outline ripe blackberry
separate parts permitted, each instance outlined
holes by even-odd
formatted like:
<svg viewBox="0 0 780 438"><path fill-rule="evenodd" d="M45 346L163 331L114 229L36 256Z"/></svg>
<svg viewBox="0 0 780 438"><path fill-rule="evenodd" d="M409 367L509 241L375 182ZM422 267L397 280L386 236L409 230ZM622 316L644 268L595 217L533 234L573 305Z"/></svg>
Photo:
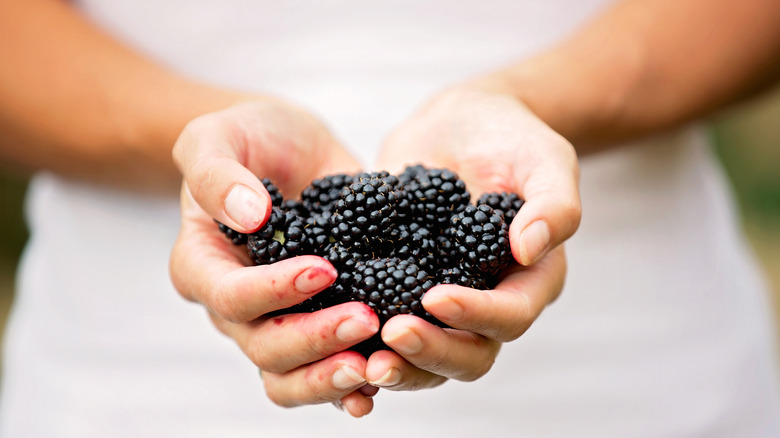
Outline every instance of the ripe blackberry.
<svg viewBox="0 0 780 438"><path fill-rule="evenodd" d="M286 212L290 212L303 219L309 218L313 213L307 209L302 205L300 201L291 199L285 199L281 204L280 209Z"/></svg>
<svg viewBox="0 0 780 438"><path fill-rule="evenodd" d="M333 241L330 235L330 220L331 212L327 212L315 213L305 219L304 231L305 233L305 252L312 255L325 256L327 252L326 249Z"/></svg>
<svg viewBox="0 0 780 438"><path fill-rule="evenodd" d="M332 210L340 196L342 189L354 182L355 176L344 174L334 174L313 180L301 193L301 205L307 210L314 213Z"/></svg>
<svg viewBox="0 0 780 438"><path fill-rule="evenodd" d="M459 267L448 267L438 271L436 275L437 284L451 284L463 286L481 290L491 289L492 287L487 279L481 275L467 272Z"/></svg>
<svg viewBox="0 0 780 438"><path fill-rule="evenodd" d="M502 215L488 205L473 206L469 205L464 211L453 216L450 222L452 229L452 242L459 258L461 267L466 271L486 275L494 275L509 265L512 258L511 253L508 234L508 227Z"/></svg>
<svg viewBox="0 0 780 438"><path fill-rule="evenodd" d="M403 171L398 176L400 186L404 186L428 170L428 168L421 164L417 164L413 165L407 165Z"/></svg>
<svg viewBox="0 0 780 438"><path fill-rule="evenodd" d="M419 316L432 323L445 326L424 310L421 304L422 297L434 284L433 279L422 269L412 261L395 258L386 258L382 259L373 259L358 263L354 273L354 283L351 287L351 300L365 303L379 316L380 328L392 317L401 314L407 314ZM389 348L382 342L380 333L356 345L350 349L358 352L367 357L376 351Z"/></svg>
<svg viewBox="0 0 780 438"><path fill-rule="evenodd" d="M281 207L284 200L282 195L278 187L268 178L262 178L261 181L265 187L271 198L272 206Z"/></svg>
<svg viewBox="0 0 780 438"><path fill-rule="evenodd" d="M403 187L409 204L405 219L417 222L431 230L439 230L446 227L451 216L460 212L469 204L470 196L465 183L455 172L445 169L427 169L418 173Z"/></svg>
<svg viewBox="0 0 780 438"><path fill-rule="evenodd" d="M249 255L257 265L269 264L292 257L301 253L303 249L304 230L305 224L294 213L282 211L279 207L273 207L267 223L256 232L249 235L247 239L247 247Z"/></svg>
<svg viewBox="0 0 780 438"><path fill-rule="evenodd" d="M356 179L363 178L377 178L381 179L385 182L395 187L399 186L399 180L397 176L391 174L387 171L381 170L383 171L378 171L364 172L358 173L355 177Z"/></svg>
<svg viewBox="0 0 780 438"><path fill-rule="evenodd" d="M436 238L436 255L435 257L436 265L440 267L449 267L456 266L459 262L460 258L459 258L452 240L454 231L450 226L442 231Z"/></svg>
<svg viewBox="0 0 780 438"><path fill-rule="evenodd" d="M489 192L481 195L476 202L477 206L485 204L490 206L496 211L503 212L505 221L509 226L525 201L519 197L516 193L506 192Z"/></svg>
<svg viewBox="0 0 780 438"><path fill-rule="evenodd" d="M414 260L422 267L429 270L433 269L436 263L437 253L436 237L427 229L416 223L409 224L400 224L393 228L388 239L390 244L390 251L388 255L391 257Z"/></svg>
<svg viewBox="0 0 780 438"><path fill-rule="evenodd" d="M214 220L218 227L219 231L223 233L234 245L244 245L247 241L247 235L243 233L238 232L218 221Z"/></svg>
<svg viewBox="0 0 780 438"><path fill-rule="evenodd" d="M401 194L394 186L391 179L385 177L366 175L361 175L351 184L343 189L330 217L331 235L335 241L344 247L369 253L374 246L380 245L386 240L397 219L397 204Z"/></svg>
<svg viewBox="0 0 780 438"><path fill-rule="evenodd" d="M422 308L421 298L435 283L429 274L412 261L399 259L393 258L373 259L357 263L354 274L354 282L351 299L367 304L379 317L381 325L394 315L405 314L416 315L434 323L442 324Z"/></svg>

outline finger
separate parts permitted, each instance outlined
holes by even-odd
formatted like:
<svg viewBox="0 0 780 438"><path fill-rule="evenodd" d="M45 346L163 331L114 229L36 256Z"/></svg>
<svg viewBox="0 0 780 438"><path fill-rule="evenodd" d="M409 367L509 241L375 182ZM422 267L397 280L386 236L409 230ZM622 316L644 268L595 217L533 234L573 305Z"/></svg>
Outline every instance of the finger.
<svg viewBox="0 0 780 438"><path fill-rule="evenodd" d="M373 397L378 393L379 389L379 387L370 385L371 384L367 384L363 386L357 391L359 391L365 396L369 398Z"/></svg>
<svg viewBox="0 0 780 438"><path fill-rule="evenodd" d="M382 329L382 338L385 343L410 363L418 368L443 377L464 381L472 381L482 376L491 368L500 347L498 342L474 333L458 330L446 330L428 323L417 317L402 315L390 319Z"/></svg>
<svg viewBox="0 0 780 438"><path fill-rule="evenodd" d="M371 397L367 396L363 393L362 388L370 387L371 386L364 385L363 387L345 396L341 399L333 403L338 407L338 408L348 413L354 417L359 418L369 414L373 410L374 403Z"/></svg>
<svg viewBox="0 0 780 438"><path fill-rule="evenodd" d="M419 368L407 361L396 352L388 350L380 350L369 357L366 367L366 377L370 385L394 391L410 391L430 388L438 386L445 382L447 378Z"/></svg>
<svg viewBox="0 0 780 438"><path fill-rule="evenodd" d="M345 397L365 384L365 358L356 352L346 351L329 357L320 361L305 365L285 373L263 372L263 381L267 395L275 404L286 407L326 403L338 401Z"/></svg>
<svg viewBox="0 0 780 438"><path fill-rule="evenodd" d="M369 338L379 331L379 322L376 314L363 304L355 302L351 302L310 313L302 313L282 315L243 324L238 324L214 318L214 322L221 331L234 339L241 349L258 368L276 373L284 373L308 363L314 362L344 350L359 342Z"/></svg>
<svg viewBox="0 0 780 438"><path fill-rule="evenodd" d="M514 257L520 264L528 266L538 261L551 249L557 246L573 235L579 225L581 216L581 206L579 192L579 171L576 154L572 146L555 132L546 130L538 136L528 141L541 142L538 146L519 148L523 155L517 156L515 162L524 164L513 167L515 188L525 202L510 226L510 241ZM527 155L530 151L543 149L545 154Z"/></svg>
<svg viewBox="0 0 780 438"><path fill-rule="evenodd" d="M527 330L548 304L555 300L562 290L566 269L566 263L563 245L554 249L535 265L524 267L517 266L511 269L494 290L481 291L454 285L440 285L429 290L422 298L423 307L436 318L453 327L482 335L501 342L507 342L518 338Z"/></svg>
<svg viewBox="0 0 780 438"><path fill-rule="evenodd" d="M226 110L197 118L190 122L184 129L174 145L173 154L174 161L184 177L185 186L196 202L212 217L231 228L244 233L255 231L260 227L270 213L271 203L270 197L258 177L245 167L240 158L240 151L248 149L247 141L242 132L228 116L231 112Z"/></svg>
<svg viewBox="0 0 780 438"><path fill-rule="evenodd" d="M214 227L214 223L197 225L189 222L183 225L170 257L170 267L171 277L177 290L187 299L199 302L225 319L236 322L249 321L274 310L285 308L302 301L331 285L338 275L336 269L323 258L315 256L301 256L268 265L246 267L233 253L225 239L214 232L204 232L203 227Z"/></svg>

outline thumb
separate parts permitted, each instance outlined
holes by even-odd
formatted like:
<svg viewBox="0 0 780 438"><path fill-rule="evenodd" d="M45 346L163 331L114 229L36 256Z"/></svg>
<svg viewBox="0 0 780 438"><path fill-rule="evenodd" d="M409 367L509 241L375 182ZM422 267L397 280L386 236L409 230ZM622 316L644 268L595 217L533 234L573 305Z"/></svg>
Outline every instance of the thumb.
<svg viewBox="0 0 780 438"><path fill-rule="evenodd" d="M524 167L525 174L514 177L518 183L516 190L523 198L525 202L510 225L510 242L514 258L521 264L527 266L535 263L549 251L562 243L574 234L579 225L581 217L581 203L579 193L579 170L576 156L572 147L560 148L560 152L533 166Z"/></svg>
<svg viewBox="0 0 780 438"><path fill-rule="evenodd" d="M173 159L183 176L185 188L199 206L215 219L238 232L249 233L258 230L269 215L272 205L270 196L261 181L239 161L239 152L242 146L238 137L225 132L226 124L214 123L209 118L200 118L192 121L185 128L173 148Z"/></svg>

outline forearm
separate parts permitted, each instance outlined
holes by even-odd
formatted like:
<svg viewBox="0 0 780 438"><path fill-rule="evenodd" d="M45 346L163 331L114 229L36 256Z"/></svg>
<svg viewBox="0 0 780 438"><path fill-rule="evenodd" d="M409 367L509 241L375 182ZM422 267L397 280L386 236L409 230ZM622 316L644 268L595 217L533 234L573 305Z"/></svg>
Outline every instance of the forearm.
<svg viewBox="0 0 780 438"><path fill-rule="evenodd" d="M557 46L539 55L472 82L479 87L506 92L520 99L552 127L573 142L580 154L683 124L767 87L780 76L780 2L772 0L628 0L620 2Z"/></svg>
<svg viewBox="0 0 780 438"><path fill-rule="evenodd" d="M225 107L242 99L240 95L189 81L161 67L126 48L91 25L66 3L52 0L17 0L7 2L0 20L0 61L4 66L0 71L0 152L4 163L30 170L49 169L74 176L126 185L141 181L151 184L173 185L179 179L171 158L171 147L186 122L200 114Z"/></svg>

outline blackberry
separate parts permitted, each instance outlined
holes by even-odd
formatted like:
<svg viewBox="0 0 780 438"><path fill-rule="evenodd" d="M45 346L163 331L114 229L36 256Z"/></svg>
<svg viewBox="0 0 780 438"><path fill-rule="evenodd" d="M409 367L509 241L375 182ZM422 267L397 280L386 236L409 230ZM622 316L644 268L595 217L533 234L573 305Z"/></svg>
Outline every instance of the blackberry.
<svg viewBox="0 0 780 438"><path fill-rule="evenodd" d="M525 201L519 197L516 193L506 192L489 192L481 195L476 202L477 206L485 204L490 206L495 210L503 213L505 221L509 226L517 213L523 205Z"/></svg>
<svg viewBox="0 0 780 438"><path fill-rule="evenodd" d="M408 203L408 210L404 212L405 218L418 223L432 230L438 230L444 228L452 215L461 212L469 204L470 196L465 183L455 172L445 169L427 169L418 173L403 187Z"/></svg>
<svg viewBox="0 0 780 438"><path fill-rule="evenodd" d="M435 283L429 274L412 261L395 258L385 258L367 260L356 264L354 275L355 282L352 288L352 300L365 303L379 316L380 324L384 324L387 320L396 315L403 314L416 315L434 323L441 324L421 306L421 298Z"/></svg>
<svg viewBox="0 0 780 438"><path fill-rule="evenodd" d="M391 317L401 314L415 315L440 326L446 326L422 308L421 300L423 296L435 283L428 273L410 260L403 260L396 258L385 258L383 259L373 259L358 263L354 275L354 282L352 289L351 300L365 303L378 315L380 323L380 332L371 338L355 345L351 349L360 353L367 357L372 353L381 349L387 349L380 336L381 328Z"/></svg>
<svg viewBox="0 0 780 438"><path fill-rule="evenodd" d="M381 179L385 182L395 187L399 187L399 180L397 176L391 174L387 171L381 171L361 172L356 175L355 179L366 178L377 178Z"/></svg>
<svg viewBox="0 0 780 438"><path fill-rule="evenodd" d="M467 272L485 275L494 275L509 265L512 257L510 248L507 225L502 214L497 212L492 207L483 204L477 207L470 205L462 212L453 216L450 223L452 228L452 242L454 246L462 268Z"/></svg>
<svg viewBox="0 0 780 438"><path fill-rule="evenodd" d="M304 247L303 242L305 234L305 223L293 213L283 211L278 207L272 207L271 215L266 223L256 232L249 235L247 239L247 248L250 256L257 265L268 264L287 259L301 253Z"/></svg>
<svg viewBox="0 0 780 438"><path fill-rule="evenodd" d="M435 257L436 265L440 267L450 267L458 265L459 260L452 241L452 236L454 231L450 226L442 231L436 238L436 255Z"/></svg>
<svg viewBox="0 0 780 438"><path fill-rule="evenodd" d="M481 290L491 289L488 279L478 274L469 273L458 267L449 267L438 270L436 277L438 284L451 284L463 286Z"/></svg>
<svg viewBox="0 0 780 438"><path fill-rule="evenodd" d="M281 207L284 199L278 187L268 178L262 178L261 180L271 198L272 206Z"/></svg>
<svg viewBox="0 0 780 438"><path fill-rule="evenodd" d="M238 232L218 221L214 220L214 221L218 226L219 231L223 233L234 245L244 245L247 241L247 235L243 233Z"/></svg>
<svg viewBox="0 0 780 438"><path fill-rule="evenodd" d="M398 176L400 186L404 186L428 170L428 168L421 164L414 165L407 165L403 171Z"/></svg>
<svg viewBox="0 0 780 438"><path fill-rule="evenodd" d="M434 268L437 256L437 248L436 237L427 229L416 223L409 224L398 224L391 232L389 238L391 249L388 256L403 259L408 259L416 261L422 267L428 269Z"/></svg>
<svg viewBox="0 0 780 438"><path fill-rule="evenodd" d="M306 253L321 256L325 256L327 252L326 249L333 241L330 235L330 220L331 212L327 212L315 213L305 219L304 231L305 233L305 249Z"/></svg>
<svg viewBox="0 0 780 438"><path fill-rule="evenodd" d="M357 177L353 183L343 189L330 218L331 235L335 241L340 243L343 247L370 253L372 249L386 241L389 234L397 219L397 204L401 194L394 186L390 178L365 174Z"/></svg>
<svg viewBox="0 0 780 438"><path fill-rule="evenodd" d="M313 213L331 211L339 198L343 188L354 182L355 176L344 174L334 174L313 180L301 193L301 203L303 208Z"/></svg>
<svg viewBox="0 0 780 438"><path fill-rule="evenodd" d="M282 202L280 207L282 211L290 212L303 219L310 217L313 213L304 207L300 201L291 199L287 199Z"/></svg>

